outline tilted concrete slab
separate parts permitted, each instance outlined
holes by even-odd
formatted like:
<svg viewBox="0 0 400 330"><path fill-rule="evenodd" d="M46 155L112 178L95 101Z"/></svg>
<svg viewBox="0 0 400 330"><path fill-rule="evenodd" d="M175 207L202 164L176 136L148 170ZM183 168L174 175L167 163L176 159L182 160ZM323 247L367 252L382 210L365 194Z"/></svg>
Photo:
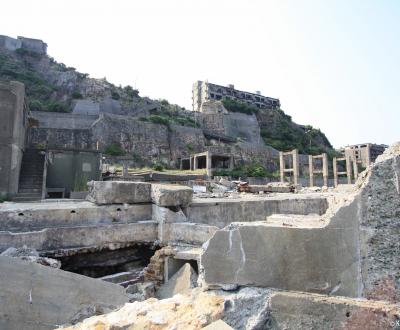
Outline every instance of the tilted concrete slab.
<svg viewBox="0 0 400 330"><path fill-rule="evenodd" d="M190 204L193 196L193 192L192 188L185 186L180 185L164 184L151 184L151 196L153 203L157 205L166 207L179 206L186 206Z"/></svg>
<svg viewBox="0 0 400 330"><path fill-rule="evenodd" d="M124 305L128 300L123 288L114 284L37 264L12 258L0 256L0 329L4 330L27 329L53 329L63 324L73 321L79 321L80 317L88 317L96 313L104 313Z"/></svg>

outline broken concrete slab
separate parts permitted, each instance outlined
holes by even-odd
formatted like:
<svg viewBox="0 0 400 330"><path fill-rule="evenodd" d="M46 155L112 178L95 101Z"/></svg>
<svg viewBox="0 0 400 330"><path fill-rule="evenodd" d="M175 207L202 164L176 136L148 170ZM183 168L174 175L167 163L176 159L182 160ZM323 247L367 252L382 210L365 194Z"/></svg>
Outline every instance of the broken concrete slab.
<svg viewBox="0 0 400 330"><path fill-rule="evenodd" d="M197 275L196 273L189 263L185 263L183 267L176 273L165 283L158 289L156 293L156 297L160 299L172 298L175 294L184 294L190 292L188 291L197 286Z"/></svg>
<svg viewBox="0 0 400 330"><path fill-rule="evenodd" d="M160 206L168 207L181 206L185 207L191 203L193 195L193 190L189 187L180 185L164 184L151 184L151 196L153 203L154 203Z"/></svg>
<svg viewBox="0 0 400 330"><path fill-rule="evenodd" d="M93 312L106 312L121 306L129 300L124 289L120 286L68 272L13 258L0 256L0 308L1 312L0 323L0 328L5 330L24 329L53 329L63 324L91 316Z"/></svg>
<svg viewBox="0 0 400 330"><path fill-rule="evenodd" d="M19 258L19 259L40 264L44 266L47 266L55 268L61 268L61 263L59 260L45 257L40 257L38 252L34 249L26 248L28 247L24 246L21 248L16 249L18 248L11 247L1 253L0 256L4 256L8 257Z"/></svg>
<svg viewBox="0 0 400 330"><path fill-rule="evenodd" d="M88 183L89 191L88 200L98 205L109 204L124 204L147 203L151 202L151 184L143 182L114 181L92 181Z"/></svg>

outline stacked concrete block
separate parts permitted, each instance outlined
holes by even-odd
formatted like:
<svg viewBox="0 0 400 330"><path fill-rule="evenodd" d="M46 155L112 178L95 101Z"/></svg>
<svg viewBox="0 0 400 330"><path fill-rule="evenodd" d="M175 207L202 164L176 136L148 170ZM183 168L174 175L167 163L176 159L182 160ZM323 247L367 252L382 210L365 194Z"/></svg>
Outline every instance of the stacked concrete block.
<svg viewBox="0 0 400 330"><path fill-rule="evenodd" d="M151 191L151 198L153 203L160 206L167 207L183 206L183 207L187 206L191 203L193 195L193 190L189 187L179 185L163 184L152 184Z"/></svg>
<svg viewBox="0 0 400 330"><path fill-rule="evenodd" d="M147 203L151 202L151 183L137 182L115 181L93 181L88 184L89 190L88 200L98 205L109 204L125 204Z"/></svg>

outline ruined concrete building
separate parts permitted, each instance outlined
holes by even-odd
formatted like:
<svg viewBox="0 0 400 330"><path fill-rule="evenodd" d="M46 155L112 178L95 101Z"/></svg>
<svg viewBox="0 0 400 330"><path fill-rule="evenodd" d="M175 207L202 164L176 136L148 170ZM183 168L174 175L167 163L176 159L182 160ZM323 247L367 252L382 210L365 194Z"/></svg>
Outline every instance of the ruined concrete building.
<svg viewBox="0 0 400 330"><path fill-rule="evenodd" d="M383 144L364 143L364 144L351 145L344 147L340 148L338 151L344 155L344 157L354 157L359 164L364 168L365 168L375 161L378 156L381 155L388 146Z"/></svg>
<svg viewBox="0 0 400 330"><path fill-rule="evenodd" d="M42 40L18 36L17 39L8 36L0 35L0 46L10 51L14 51L18 49L22 49L34 52L40 54L47 54L47 44L42 41Z"/></svg>
<svg viewBox="0 0 400 330"><path fill-rule="evenodd" d="M203 112L202 106L204 102L212 100L221 100L224 98L242 101L255 106L258 108L267 108L271 109L280 107L280 103L279 99L264 96L258 91L255 93L241 91L234 88L234 85L223 86L210 83L206 81L196 81L193 85L192 91L193 111L199 112Z"/></svg>

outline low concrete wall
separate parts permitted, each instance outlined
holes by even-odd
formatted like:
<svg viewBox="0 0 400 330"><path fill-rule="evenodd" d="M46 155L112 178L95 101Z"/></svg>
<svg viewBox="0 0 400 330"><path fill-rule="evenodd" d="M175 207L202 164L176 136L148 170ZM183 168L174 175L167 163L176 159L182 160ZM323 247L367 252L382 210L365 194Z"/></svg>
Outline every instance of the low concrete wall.
<svg viewBox="0 0 400 330"><path fill-rule="evenodd" d="M27 329L53 329L63 324L70 322L81 314L81 316L88 317L97 312L103 313L119 307L129 301L123 288L117 285L53 268L8 257L0 257L0 312L0 328L4 330Z"/></svg>
<svg viewBox="0 0 400 330"><path fill-rule="evenodd" d="M3 204L0 210L0 231L8 231L19 232L50 228L73 226L114 224L133 223L152 219L152 204L115 205L96 206L92 203L86 202L68 202L58 203L52 202L34 203Z"/></svg>
<svg viewBox="0 0 400 330"><path fill-rule="evenodd" d="M9 247L21 248L25 245L31 248L41 251L49 251L61 249L73 249L87 247L104 247L102 246L124 243L130 243L153 242L157 240L158 232L158 223L151 221L142 222L127 224L101 225L87 226L49 228L38 231L14 233L4 231L0 232L0 251L7 249Z"/></svg>
<svg viewBox="0 0 400 330"><path fill-rule="evenodd" d="M267 216L278 213L285 214L299 214L304 215L313 213L321 215L328 209L328 202L326 198L320 197L309 197L290 194L277 197L260 198L235 200L223 199L195 199L192 203L186 210L187 217L189 222L200 223L216 226L222 228L233 222L248 222L265 220Z"/></svg>
<svg viewBox="0 0 400 330"><path fill-rule="evenodd" d="M164 225L164 235L163 240L171 244L182 243L186 244L201 245L205 242L209 240L218 229L217 227L192 223L172 223Z"/></svg>

